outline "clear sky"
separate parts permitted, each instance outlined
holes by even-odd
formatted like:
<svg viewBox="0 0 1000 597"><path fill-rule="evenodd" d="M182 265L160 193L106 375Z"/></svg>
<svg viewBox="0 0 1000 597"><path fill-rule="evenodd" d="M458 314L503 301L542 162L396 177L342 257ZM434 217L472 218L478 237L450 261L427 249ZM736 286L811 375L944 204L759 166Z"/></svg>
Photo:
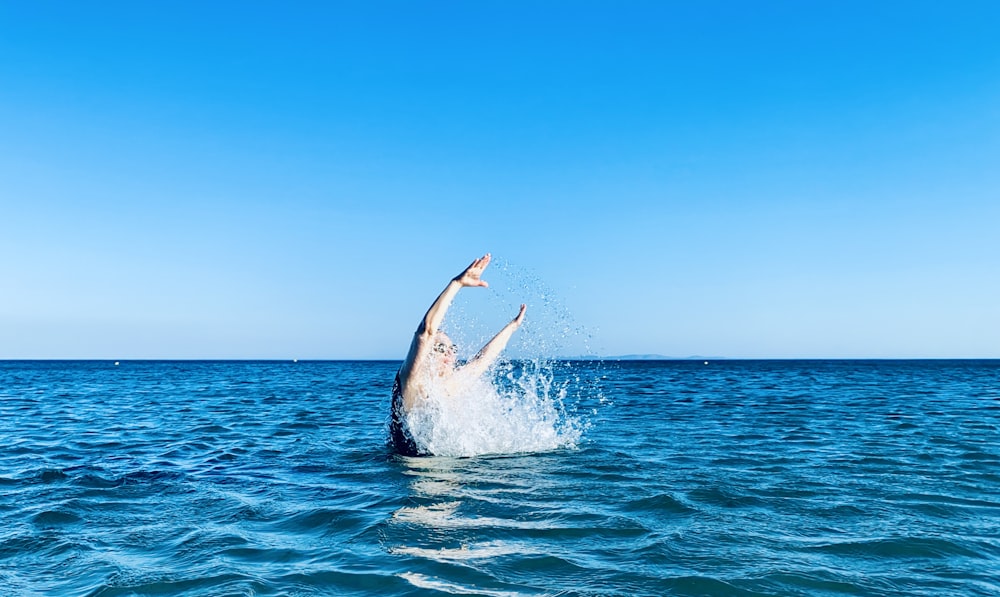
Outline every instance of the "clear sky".
<svg viewBox="0 0 1000 597"><path fill-rule="evenodd" d="M0 1L0 358L402 358L418 319L449 278L486 250L499 260L486 277L494 289L465 291L456 315L489 327L529 303L525 336L552 340L553 352L751 357L1000 357L1000 2L585 2L39 2Z"/></svg>

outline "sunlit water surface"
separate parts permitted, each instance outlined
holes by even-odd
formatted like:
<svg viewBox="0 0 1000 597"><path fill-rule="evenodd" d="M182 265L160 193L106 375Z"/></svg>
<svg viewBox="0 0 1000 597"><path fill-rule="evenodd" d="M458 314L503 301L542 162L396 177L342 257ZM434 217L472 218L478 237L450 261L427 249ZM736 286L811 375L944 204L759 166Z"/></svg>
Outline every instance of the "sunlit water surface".
<svg viewBox="0 0 1000 597"><path fill-rule="evenodd" d="M516 452L465 457L399 458L385 448L389 396L397 362L0 362L0 595L48 595L1000 595L1000 363L993 361L844 362L571 362L548 364L546 386L511 418L496 414L498 435L485 444L452 436L456 450ZM552 432L549 443L531 444L531 436Z"/></svg>

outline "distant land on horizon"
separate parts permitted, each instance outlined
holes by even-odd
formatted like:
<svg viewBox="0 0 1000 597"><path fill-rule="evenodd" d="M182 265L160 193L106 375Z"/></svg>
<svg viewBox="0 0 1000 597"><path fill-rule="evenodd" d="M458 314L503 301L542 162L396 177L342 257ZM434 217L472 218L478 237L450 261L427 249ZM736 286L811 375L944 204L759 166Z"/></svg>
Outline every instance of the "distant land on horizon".
<svg viewBox="0 0 1000 597"><path fill-rule="evenodd" d="M566 357L570 360L668 360L672 361L685 360L725 360L727 357L711 356L703 356L695 355L684 357L669 356L658 354L628 354L624 355L601 356L595 355L584 355L576 357Z"/></svg>

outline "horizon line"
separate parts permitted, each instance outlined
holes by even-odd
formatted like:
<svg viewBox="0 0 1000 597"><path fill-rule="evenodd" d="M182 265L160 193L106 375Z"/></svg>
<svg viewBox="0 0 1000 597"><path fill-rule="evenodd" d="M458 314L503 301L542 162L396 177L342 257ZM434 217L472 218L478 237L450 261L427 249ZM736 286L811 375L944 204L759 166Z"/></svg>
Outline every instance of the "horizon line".
<svg viewBox="0 0 1000 597"><path fill-rule="evenodd" d="M546 357L550 360L561 361L661 361L675 362L752 361L979 361L1000 360L1000 357L967 356L959 357L899 357L891 356L869 357L860 356L842 357L818 357L814 356L792 357L707 357L696 356L686 357L625 355L600 356L594 355ZM282 363L351 362L403 362L403 358L298 358L252 357L149 357L127 358L85 357L28 357L10 358L0 357L0 362L192 362L259 362ZM512 358L513 361L530 359Z"/></svg>

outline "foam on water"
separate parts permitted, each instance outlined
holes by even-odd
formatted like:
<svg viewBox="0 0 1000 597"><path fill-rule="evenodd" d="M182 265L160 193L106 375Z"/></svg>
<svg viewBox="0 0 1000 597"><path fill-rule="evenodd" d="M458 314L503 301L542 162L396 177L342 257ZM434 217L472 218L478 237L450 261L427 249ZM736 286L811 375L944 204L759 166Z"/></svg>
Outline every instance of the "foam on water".
<svg viewBox="0 0 1000 597"><path fill-rule="evenodd" d="M547 451L577 445L585 425L581 419L568 413L565 406L568 382L555 383L552 365L540 360L525 362L504 362L480 377L463 375L461 370L448 378L433 378L426 381L429 392L429 398L408 413L408 423L414 439L419 447L438 456L465 457L489 454L506 454Z"/></svg>
<svg viewBox="0 0 1000 597"><path fill-rule="evenodd" d="M417 588L426 589L448 594L467 595L473 594L478 595L484 595L490 597L519 597L525 593L505 591L486 590L479 587L469 586L451 582L446 582L438 580L422 574L412 573L402 573L399 576L410 583Z"/></svg>

